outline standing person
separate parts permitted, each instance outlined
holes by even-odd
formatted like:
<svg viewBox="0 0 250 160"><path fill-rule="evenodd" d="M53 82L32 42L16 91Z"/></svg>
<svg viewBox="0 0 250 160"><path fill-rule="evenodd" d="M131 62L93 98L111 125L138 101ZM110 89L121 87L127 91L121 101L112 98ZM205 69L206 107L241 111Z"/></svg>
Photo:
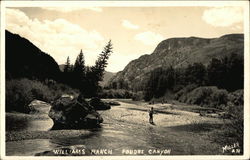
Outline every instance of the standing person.
<svg viewBox="0 0 250 160"><path fill-rule="evenodd" d="M153 123L153 116L154 110L152 106L151 109L149 111L149 123Z"/></svg>

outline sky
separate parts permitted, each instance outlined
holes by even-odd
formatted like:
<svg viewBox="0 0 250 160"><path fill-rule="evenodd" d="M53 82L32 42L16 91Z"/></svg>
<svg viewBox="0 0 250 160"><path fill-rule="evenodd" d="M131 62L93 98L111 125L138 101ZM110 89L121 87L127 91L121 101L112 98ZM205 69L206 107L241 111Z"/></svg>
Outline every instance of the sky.
<svg viewBox="0 0 250 160"><path fill-rule="evenodd" d="M69 7L10 7L5 9L6 29L23 37L26 38L43 51L49 54L56 60L58 64L64 64L69 56L72 65L81 49L84 53L86 65L93 65L95 61L109 40L111 40L113 45L113 52L108 61L107 71L116 72L123 70L126 65L131 61L145 54L151 54L159 43L163 40L175 37L188 37L193 36L207 38L212 38L219 37L226 34L237 33L243 33L243 9L238 6L204 7L194 7L190 6L176 7L172 6L162 7L86 7L80 6Z"/></svg>

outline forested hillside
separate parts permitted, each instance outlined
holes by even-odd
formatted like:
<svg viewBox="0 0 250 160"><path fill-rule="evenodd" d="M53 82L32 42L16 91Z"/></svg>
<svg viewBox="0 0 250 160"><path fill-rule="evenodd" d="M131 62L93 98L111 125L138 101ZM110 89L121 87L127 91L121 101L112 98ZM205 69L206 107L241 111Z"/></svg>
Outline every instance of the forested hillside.
<svg viewBox="0 0 250 160"><path fill-rule="evenodd" d="M151 73L154 69L159 68L165 69L169 67L176 68L186 68L190 65L192 65L195 63L200 63L206 66L210 63L213 58L220 60L222 60L225 56L229 57L232 53L238 55L243 59L244 47L244 39L243 34L228 34L230 35L225 35L218 38L213 38L209 39L193 37L185 38L172 38L165 40L158 44L158 45L152 54L148 55L144 55L137 59L132 61L125 67L123 71L119 72L113 77L109 83L109 87L114 88L119 88L130 89L136 91L143 91L150 77Z"/></svg>

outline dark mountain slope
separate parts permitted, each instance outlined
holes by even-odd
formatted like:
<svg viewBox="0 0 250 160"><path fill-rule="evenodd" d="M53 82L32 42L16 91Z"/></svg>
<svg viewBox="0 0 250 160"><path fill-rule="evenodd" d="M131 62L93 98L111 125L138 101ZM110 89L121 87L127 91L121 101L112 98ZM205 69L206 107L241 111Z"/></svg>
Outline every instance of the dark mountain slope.
<svg viewBox="0 0 250 160"><path fill-rule="evenodd" d="M6 55L6 78L18 78L25 77L35 79L47 79L45 78L57 79L59 78L60 72L59 67L55 60L49 55L43 52L28 40L19 36L8 31L5 32L6 36Z"/></svg>

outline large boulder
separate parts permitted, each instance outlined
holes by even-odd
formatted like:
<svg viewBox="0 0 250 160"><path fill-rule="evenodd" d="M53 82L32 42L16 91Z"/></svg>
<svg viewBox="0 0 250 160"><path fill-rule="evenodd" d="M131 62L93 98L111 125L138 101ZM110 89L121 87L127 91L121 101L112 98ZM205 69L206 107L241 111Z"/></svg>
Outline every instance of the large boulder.
<svg viewBox="0 0 250 160"><path fill-rule="evenodd" d="M81 102L78 101L78 99L70 97L71 96L63 96L54 101L48 115L53 120L54 124L53 128L51 129L72 129L91 128L100 126L98 125L103 122L103 120L99 113L95 111L93 107L89 105L86 101L81 99Z"/></svg>
<svg viewBox="0 0 250 160"><path fill-rule="evenodd" d="M111 108L111 106L107 103L102 101L100 98L95 97L93 98L89 101L89 104L94 107L95 110L107 110Z"/></svg>

